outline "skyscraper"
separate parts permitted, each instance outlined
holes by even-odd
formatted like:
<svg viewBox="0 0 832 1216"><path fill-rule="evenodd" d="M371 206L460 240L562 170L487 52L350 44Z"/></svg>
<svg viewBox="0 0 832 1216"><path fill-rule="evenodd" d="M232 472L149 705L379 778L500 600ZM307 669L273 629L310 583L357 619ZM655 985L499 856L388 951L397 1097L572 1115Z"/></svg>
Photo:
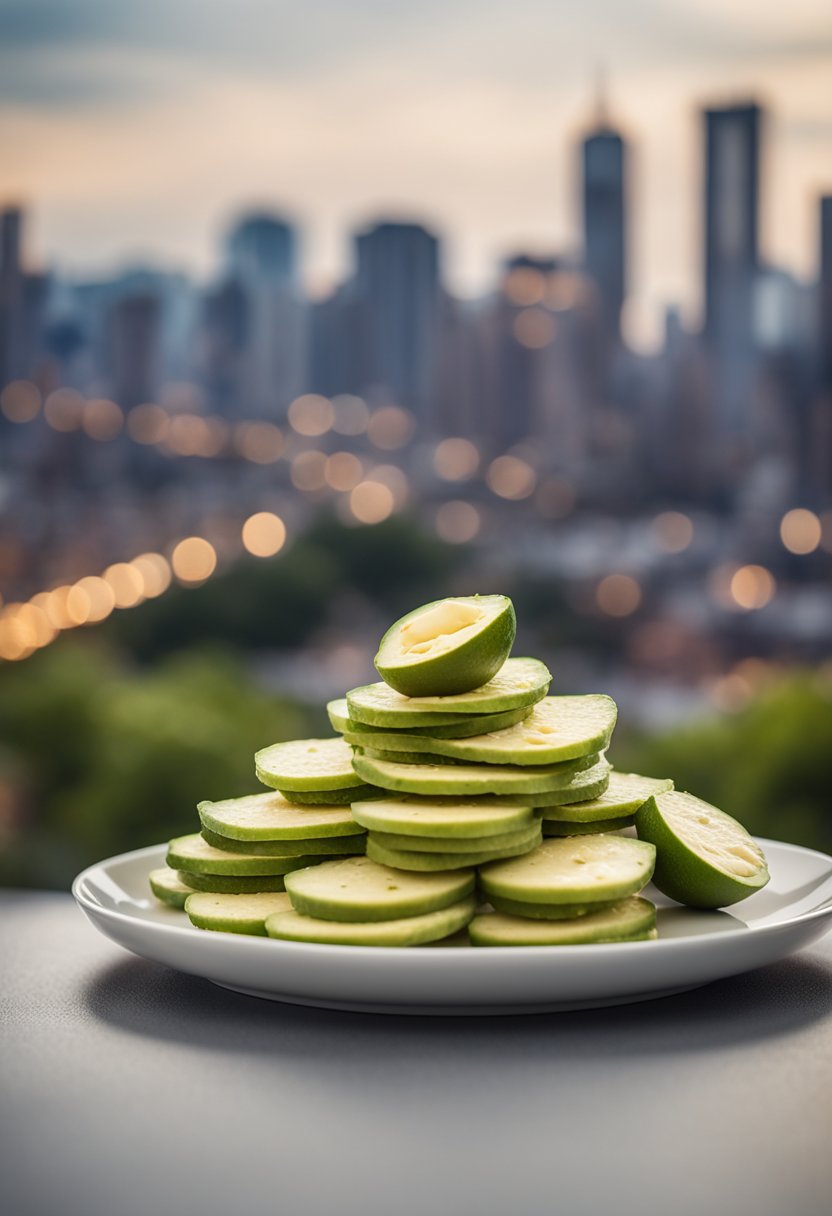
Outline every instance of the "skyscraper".
<svg viewBox="0 0 832 1216"><path fill-rule="evenodd" d="M832 194L820 199L819 215L820 227L819 240L818 334L819 370L822 387L832 393Z"/></svg>
<svg viewBox="0 0 832 1216"><path fill-rule="evenodd" d="M0 212L0 387L8 381L22 374L21 357L23 318L23 277L21 245L22 213L18 207L8 207Z"/></svg>
<svg viewBox="0 0 832 1216"><path fill-rule="evenodd" d="M819 215L819 274L816 337L817 365L817 383L811 407L809 451L810 458L807 462L810 478L823 500L827 502L832 494L832 194L820 198Z"/></svg>
<svg viewBox="0 0 832 1216"><path fill-rule="evenodd" d="M242 217L230 233L228 240L228 274L226 285L231 299L237 286L242 296L245 315L244 340L233 377L227 382L234 386L226 395L228 409L268 416L283 414L292 398L302 391L306 359L306 311L296 280L296 248L295 229L287 220L276 214L252 213Z"/></svg>
<svg viewBox="0 0 832 1216"><path fill-rule="evenodd" d="M110 343L112 367L112 387L115 398L123 408L129 408L155 399L159 389L161 372L161 307L159 297L150 293L137 293L124 296L115 303L111 315Z"/></svg>
<svg viewBox="0 0 832 1216"><path fill-rule="evenodd" d="M276 282L289 282L294 279L296 268L296 245L294 229L288 221L276 214L254 213L241 218L230 232L227 243L229 264L232 272L244 280L255 279Z"/></svg>
<svg viewBox="0 0 832 1216"><path fill-rule="evenodd" d="M761 109L751 103L705 110L705 187L704 238L705 306L704 333L714 361L719 425L724 432L741 433L747 420L747 399L753 351L753 291L759 263L758 234Z"/></svg>
<svg viewBox="0 0 832 1216"><path fill-rule="evenodd" d="M620 322L626 287L626 172L627 150L623 138L608 122L603 96L599 97L596 125L582 142L582 199L585 271L597 288L602 331L609 344L617 344L620 340Z"/></svg>
<svg viewBox="0 0 832 1216"><path fill-rule="evenodd" d="M375 388L416 413L423 421L427 421L435 402L441 293L439 275L439 242L433 234L418 224L383 221L356 235L357 268L354 286L362 305L364 325L365 388Z"/></svg>

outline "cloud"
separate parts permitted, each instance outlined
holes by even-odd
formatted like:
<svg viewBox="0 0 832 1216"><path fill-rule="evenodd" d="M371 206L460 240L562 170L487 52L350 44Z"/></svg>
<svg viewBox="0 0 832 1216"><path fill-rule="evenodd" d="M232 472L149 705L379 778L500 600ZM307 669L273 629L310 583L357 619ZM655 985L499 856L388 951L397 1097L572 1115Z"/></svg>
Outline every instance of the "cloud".
<svg viewBox="0 0 832 1216"><path fill-rule="evenodd" d="M350 62L379 59L416 68L425 84L447 72L471 80L499 80L521 88L530 77L551 72L590 71L600 58L623 64L647 64L670 58L681 62L796 57L832 49L832 30L822 0L797 0L781 15L765 11L754 17L752 0L609 0L582 0L581 6L549 0L424 0L410 5L383 0L275 0L144 0L139 4L97 0L0 0L0 97L24 105L76 105L82 108L108 101L152 99L154 88L176 86L173 71L165 81L107 69L106 56L114 53L122 65L131 57L182 65L181 88L185 89L198 71L282 80L329 73ZM98 65L90 75L90 58Z"/></svg>

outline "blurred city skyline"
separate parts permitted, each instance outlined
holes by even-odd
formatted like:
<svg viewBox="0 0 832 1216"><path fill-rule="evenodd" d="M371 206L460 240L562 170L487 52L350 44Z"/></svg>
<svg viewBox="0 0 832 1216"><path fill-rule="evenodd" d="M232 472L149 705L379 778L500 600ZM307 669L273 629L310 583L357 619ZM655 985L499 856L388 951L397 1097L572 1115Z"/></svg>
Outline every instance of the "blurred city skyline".
<svg viewBox="0 0 832 1216"><path fill-rule="evenodd" d="M448 283L456 294L480 294L494 287L494 268L516 248L575 257L579 253L581 212L576 158L581 137L594 121L598 61L608 67L610 118L631 143L630 300L624 319L626 335L640 347L657 341L664 304L678 302L690 324L701 311L701 106L754 97L767 109L760 244L765 260L809 278L817 262L817 196L832 187L832 19L825 4L800 0L781 15L735 0L640 1L625 8L595 0L568 16L534 1L420 5L418 13L363 0L346 11L322 0L299 13L293 5L246 1L225 13L184 1L130 12L86 0L69 8L40 1L27 6L0 2L0 144L3 198L18 198L34 212L33 252L39 261L91 278L137 260L212 275L218 232L248 200L288 212L303 230L302 265L307 289L317 295L350 272L346 234L378 214L416 218L443 234Z"/></svg>
<svg viewBox="0 0 832 1216"><path fill-rule="evenodd" d="M0 28L14 52L0 81L9 169L0 192L0 658L24 659L77 625L93 626L174 586L217 585L239 559L292 556L328 517L343 531L382 523L461 548L460 578L530 580L547 606L561 603L580 643L566 663L602 662L609 680L667 677L698 689L751 688L746 666L821 659L830 652L829 555L832 551L832 167L828 153L828 40L818 7L797 1L788 24L739 0L723 6L638 0L627 11L594 0L563 31L556 58L571 61L538 92L555 17L528 0L511 9L486 1L487 23L465 2L399 17L374 3L311 6L331 19L318 41L294 6L243 0L234 27L186 1L136 12L97 4L13 6L0 0ZM631 307L650 296L646 241L669 290L659 343L648 353L632 343ZM255 632L214 613L208 587L192 624L209 637L287 650L292 631ZM39 258L30 223L39 210L66 225L52 247L74 249L80 270ZM352 251L332 266L326 291L309 287L323 263L310 240L326 217ZM487 272L475 297L460 295L455 215ZM166 251L199 251L212 218L228 209L228 221L213 238L210 272L199 278ZM315 667L316 647L357 646L335 615L290 662ZM613 87L598 87L591 51L615 45ZM29 165L31 205L16 206L9 176ZM182 124L176 107L205 98L197 130ZM247 118L235 101L244 78L255 88ZM138 58L145 67L165 61L164 79L132 74ZM781 173L787 144L807 156ZM364 602L359 629L371 633L374 604ZM460 52L461 15L471 34L470 58ZM622 623L616 650L606 648L608 623ZM653 99L637 119L624 98ZM801 223L783 222L785 204L799 204ZM153 255L129 258L128 235ZM382 184L410 201L404 215ZM650 132L674 133L669 149Z"/></svg>

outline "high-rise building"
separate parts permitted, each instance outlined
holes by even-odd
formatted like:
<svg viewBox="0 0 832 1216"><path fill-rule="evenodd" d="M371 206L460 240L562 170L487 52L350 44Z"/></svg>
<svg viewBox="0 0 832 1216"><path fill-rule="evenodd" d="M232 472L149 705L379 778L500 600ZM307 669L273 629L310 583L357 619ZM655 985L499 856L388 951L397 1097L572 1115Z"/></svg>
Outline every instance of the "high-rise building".
<svg viewBox="0 0 832 1216"><path fill-rule="evenodd" d="M239 398L240 366L248 338L249 321L247 296L239 280L232 278L221 283L207 292L204 300L202 322L202 367L205 391L211 409L227 416L242 412L244 407Z"/></svg>
<svg viewBox="0 0 832 1216"><path fill-rule="evenodd" d="M244 343L231 382L234 386L228 397L226 409L266 416L283 415L292 399L303 391L306 360L306 309L296 281L296 242L294 226L278 215L257 213L243 216L230 233L227 244L228 260L226 285L236 283L244 297L245 325Z"/></svg>
<svg viewBox="0 0 832 1216"><path fill-rule="evenodd" d="M704 111L706 144L705 187L705 332L710 339L717 339L725 329L744 328L750 320L748 303L758 262L760 138L761 110L755 103Z"/></svg>
<svg viewBox="0 0 832 1216"><path fill-rule="evenodd" d="M309 307L309 332L306 386L312 392L332 396L343 394L359 394L365 389L365 370L363 354L364 334L364 316L361 302L356 295L352 283L340 284L328 297L316 301Z"/></svg>
<svg viewBox="0 0 832 1216"><path fill-rule="evenodd" d="M808 455L808 477L822 501L827 502L832 494L832 194L820 198L819 213L819 279L817 293L816 343L816 368L817 378L810 409Z"/></svg>
<svg viewBox="0 0 832 1216"><path fill-rule="evenodd" d="M161 308L159 299L155 294L124 295L113 307L110 322L112 385L115 400L125 409L155 399L159 391L161 370Z"/></svg>
<svg viewBox="0 0 832 1216"><path fill-rule="evenodd" d="M822 387L832 392L832 194L820 198L819 217L819 266L817 343L819 355L819 371Z"/></svg>
<svg viewBox="0 0 832 1216"><path fill-rule="evenodd" d="M296 243L294 227L285 219L275 214L258 213L244 216L236 224L230 232L227 243L230 271L244 280L254 279L275 282L292 282L296 273Z"/></svg>
<svg viewBox="0 0 832 1216"><path fill-rule="evenodd" d="M584 245L584 269L596 287L602 332L609 343L614 345L620 341L621 314L626 290L626 193L627 147L621 135L609 124L603 99L600 97L595 127L582 141L582 202Z"/></svg>
<svg viewBox="0 0 832 1216"><path fill-rule="evenodd" d="M0 387L8 381L22 375L21 356L23 321L23 275L21 246L22 242L22 211L17 207L8 207L0 212Z"/></svg>
<svg viewBox="0 0 832 1216"><path fill-rule="evenodd" d="M759 265L759 201L761 110L754 102L705 110L705 169L704 250L705 298L704 334L714 363L719 428L725 433L740 434L746 429L749 385L753 360L753 292Z"/></svg>
<svg viewBox="0 0 832 1216"><path fill-rule="evenodd" d="M418 224L383 221L358 234L355 238L357 261L354 289L361 302L363 314L364 388L377 392L412 410L429 426L435 401L441 291L439 272L439 242L436 236Z"/></svg>

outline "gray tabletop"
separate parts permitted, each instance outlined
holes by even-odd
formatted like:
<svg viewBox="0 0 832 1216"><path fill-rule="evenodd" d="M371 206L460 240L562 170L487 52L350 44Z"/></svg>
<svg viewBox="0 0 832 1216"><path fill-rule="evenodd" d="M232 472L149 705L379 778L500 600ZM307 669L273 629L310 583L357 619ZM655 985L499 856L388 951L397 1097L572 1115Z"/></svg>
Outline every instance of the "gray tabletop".
<svg viewBox="0 0 832 1216"><path fill-rule="evenodd" d="M9 1216L125 1216L279 1212L302 1216L493 1216L653 1216L829 1216L832 1200L832 936L792 959L696 992L638 1005L576 1013L494 1018L402 1018L308 1010L239 996L131 956L98 935L65 895L1 896L2 1128L0 1135L0 1189Z"/></svg>

